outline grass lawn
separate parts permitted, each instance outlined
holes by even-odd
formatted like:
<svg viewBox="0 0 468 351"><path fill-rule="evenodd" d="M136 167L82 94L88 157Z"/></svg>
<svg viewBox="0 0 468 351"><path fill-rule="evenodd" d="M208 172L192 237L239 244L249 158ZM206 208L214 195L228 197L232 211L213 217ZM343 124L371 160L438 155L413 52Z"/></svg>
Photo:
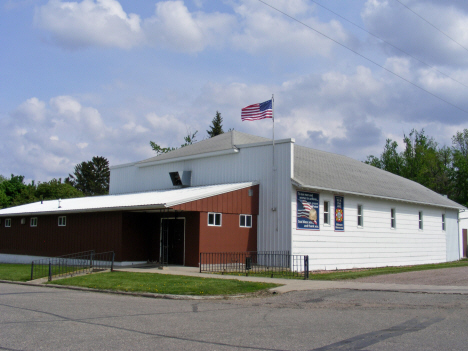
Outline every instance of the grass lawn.
<svg viewBox="0 0 468 351"><path fill-rule="evenodd" d="M310 272L309 276L309 280L337 280L354 279L378 275L417 271L437 269L456 267L468 266L468 259L461 259L463 260L437 264L430 264L410 266L394 267L387 267L367 269L352 270L332 271L322 272L318 273ZM274 273L273 277L278 278L303 279L301 276L289 275L286 271L284 274ZM260 273L248 273L249 276L271 277L271 272L262 272ZM224 273L228 274L240 276L245 276L245 274L235 273Z"/></svg>
<svg viewBox="0 0 468 351"><path fill-rule="evenodd" d="M113 272L105 273L86 275L52 281L51 284L68 285L100 289L116 290L132 292L143 292L165 294L190 295L229 295L251 293L279 286L278 284L268 283L245 282L243 281L211 278L205 278L149 273Z"/></svg>
<svg viewBox="0 0 468 351"><path fill-rule="evenodd" d="M31 264L0 264L0 280L21 281L26 281L30 280L31 276Z"/></svg>

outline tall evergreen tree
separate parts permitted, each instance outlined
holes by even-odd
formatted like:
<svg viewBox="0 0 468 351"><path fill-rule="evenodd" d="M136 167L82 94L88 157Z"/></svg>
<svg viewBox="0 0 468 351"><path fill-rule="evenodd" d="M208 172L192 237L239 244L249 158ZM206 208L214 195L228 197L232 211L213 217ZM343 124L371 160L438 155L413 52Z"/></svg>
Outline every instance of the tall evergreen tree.
<svg viewBox="0 0 468 351"><path fill-rule="evenodd" d="M210 126L210 130L207 130L207 132L210 138L224 133L222 124L223 120L219 111L216 111L216 114L212 121L212 125Z"/></svg>
<svg viewBox="0 0 468 351"><path fill-rule="evenodd" d="M110 178L109 162L105 157L94 156L91 161L83 162L75 166L74 173L69 175L69 177L65 179L65 182L70 184L82 192L86 195L104 195L109 193L109 176Z"/></svg>

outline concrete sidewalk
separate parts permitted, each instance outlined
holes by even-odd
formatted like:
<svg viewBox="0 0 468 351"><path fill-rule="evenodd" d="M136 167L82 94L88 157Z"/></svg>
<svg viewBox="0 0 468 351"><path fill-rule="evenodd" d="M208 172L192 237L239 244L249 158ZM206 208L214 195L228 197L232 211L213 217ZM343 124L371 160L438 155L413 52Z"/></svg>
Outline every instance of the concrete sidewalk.
<svg viewBox="0 0 468 351"><path fill-rule="evenodd" d="M331 281L288 279L246 276L224 275L216 274L200 273L198 268L194 267L170 266L163 269L155 268L117 268L116 271L122 271L144 273L153 273L190 276L207 278L226 279L231 279L243 281L262 282L269 283L282 284L282 286L269 290L278 293L284 293L292 291L311 290L342 289L376 291L389 291L415 293L454 294L464 294L468 295L468 286L449 286L427 285L403 284L373 283L357 282L353 280L339 281Z"/></svg>

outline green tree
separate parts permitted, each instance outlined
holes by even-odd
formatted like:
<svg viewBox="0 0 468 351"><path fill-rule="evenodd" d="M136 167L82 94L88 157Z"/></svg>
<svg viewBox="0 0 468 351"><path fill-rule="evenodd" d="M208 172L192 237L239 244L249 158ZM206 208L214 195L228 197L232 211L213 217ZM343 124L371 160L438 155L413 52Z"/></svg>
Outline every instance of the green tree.
<svg viewBox="0 0 468 351"><path fill-rule="evenodd" d="M40 200L47 200L62 199L71 198L82 197L84 196L83 192L82 192L66 182L62 182L61 178L57 179L54 178L48 182L39 183L36 189L35 194L36 198Z"/></svg>
<svg viewBox="0 0 468 351"><path fill-rule="evenodd" d="M110 176L109 163L107 159L99 156L94 156L91 161L85 161L75 166L74 173L69 175L65 180L65 183L69 184L88 196L109 194L109 178Z"/></svg>
<svg viewBox="0 0 468 351"><path fill-rule="evenodd" d="M223 120L219 111L216 111L216 114L212 121L212 125L210 126L210 130L207 130L207 132L210 138L211 138L224 133L222 124Z"/></svg>
<svg viewBox="0 0 468 351"><path fill-rule="evenodd" d="M178 149L177 147L170 147L164 148L152 141L149 141L150 145L153 150L154 151L159 155L165 153ZM185 142L180 146L181 148L192 144L196 142L196 135L198 132L197 130L193 133L189 131L188 132L187 136L183 137Z"/></svg>
<svg viewBox="0 0 468 351"><path fill-rule="evenodd" d="M453 161L453 167L452 180L454 183L454 200L463 205L468 206L468 129L464 129L463 132L458 132L454 135L452 139Z"/></svg>
<svg viewBox="0 0 468 351"><path fill-rule="evenodd" d="M441 194L448 195L450 198L454 199L454 192L452 176L453 171L452 166L454 160L452 150L445 146L440 148L435 140L425 134L424 130L418 131L414 129L408 135L404 135L404 141L405 149L400 153L397 152L398 144L394 141L387 139L383 152L379 158L372 155L367 157L366 163L404 177L419 183Z"/></svg>
<svg viewBox="0 0 468 351"><path fill-rule="evenodd" d="M16 176L12 174L10 179L5 179L3 176L3 180L0 184L0 203L2 208L11 206L14 198L19 195L26 186L24 183L24 176L20 175L21 176Z"/></svg>

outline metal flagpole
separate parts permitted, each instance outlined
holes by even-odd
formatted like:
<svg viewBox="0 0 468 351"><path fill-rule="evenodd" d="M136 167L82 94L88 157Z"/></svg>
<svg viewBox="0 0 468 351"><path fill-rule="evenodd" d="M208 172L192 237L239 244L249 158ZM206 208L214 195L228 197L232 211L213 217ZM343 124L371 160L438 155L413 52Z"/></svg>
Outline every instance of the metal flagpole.
<svg viewBox="0 0 468 351"><path fill-rule="evenodd" d="M272 188L272 211L274 211L275 212L274 217L274 223L275 231L278 231L278 223L277 202L277 185L276 183L277 179L276 175L275 154L275 145L274 124L274 94L272 94L272 111L273 133L273 144L272 142L273 150L273 157L272 162L273 160L272 177L273 177L272 182L273 187Z"/></svg>

